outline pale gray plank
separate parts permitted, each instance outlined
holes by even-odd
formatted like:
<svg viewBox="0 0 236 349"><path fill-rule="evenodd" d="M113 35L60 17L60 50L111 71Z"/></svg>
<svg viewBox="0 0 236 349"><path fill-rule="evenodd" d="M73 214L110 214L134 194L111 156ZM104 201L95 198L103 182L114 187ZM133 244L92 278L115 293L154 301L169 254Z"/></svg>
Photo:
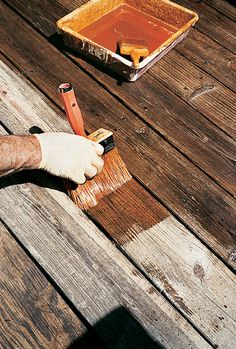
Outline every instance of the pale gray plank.
<svg viewBox="0 0 236 349"><path fill-rule="evenodd" d="M0 190L0 216L32 255L59 286L91 325L95 325L100 320L104 318L121 306L127 309L142 325L150 336L166 348L206 348L210 347L192 327L186 321L138 271L78 208L72 202L65 194L57 192L56 195L62 206L45 190L32 184L15 184ZM127 348L127 338L125 334L117 337L119 331L114 328L112 335L106 332L106 328L102 328L99 334L110 348ZM140 337L137 341L135 348L139 348ZM23 174L17 173L18 178ZM14 176L9 177L14 181Z"/></svg>
<svg viewBox="0 0 236 349"><path fill-rule="evenodd" d="M14 183L27 180L27 176L22 172L0 181L3 187L0 192L0 216L31 254L54 280L82 314L96 329L96 323L107 317L109 314L117 312L120 307L127 309L133 317L137 319L151 338L147 347L156 348L158 342L160 348L211 348L192 327L138 271L104 235L73 203L64 193L51 189L47 191L32 184L20 184L14 185ZM129 333L119 333L119 329L111 328L107 331L105 326L99 326L99 334L110 348L146 348L145 343L142 343L142 336L136 338L136 342L128 343ZM12 115L9 106L4 103L1 113L8 111L8 116L13 121L15 114L22 115L23 120L31 120L32 114L36 109L35 94L25 99L26 104L32 97L32 110L25 112L23 108L17 110L14 105ZM49 116L46 109L47 121L53 114L53 110ZM19 99L21 95L16 87L16 92ZM19 120L14 126L20 129ZM25 84L21 91L28 91ZM41 122L46 126L47 122ZM15 80L14 86L18 85Z"/></svg>
<svg viewBox="0 0 236 349"><path fill-rule="evenodd" d="M235 305L232 300L235 295L234 276L208 249L174 218L170 217L150 230L141 234L135 239L123 247L126 251L152 279L159 288L177 305L182 302L186 305L186 314L193 323L212 341L223 348L231 346L235 331ZM4 105L7 114L11 116L8 124L18 125L11 129L25 132L34 123L46 130L50 129L50 123L55 124L61 122L61 126L57 124L58 128L65 127L69 129L68 125L61 120L52 109L48 107L39 93L27 83L18 78L13 72L8 72L9 68L4 68L7 72L7 85L11 87L6 101ZM62 204L63 200L60 199L60 193L50 191L54 198ZM17 105L21 107L21 115L12 105L11 100L17 101ZM223 293L221 287L222 283L227 285L227 291ZM31 111L27 109L29 99L32 100ZM47 120L42 120L42 113L47 114ZM19 93L19 83L25 88ZM63 205L64 209L67 210L67 205ZM14 82L18 87L12 86Z"/></svg>

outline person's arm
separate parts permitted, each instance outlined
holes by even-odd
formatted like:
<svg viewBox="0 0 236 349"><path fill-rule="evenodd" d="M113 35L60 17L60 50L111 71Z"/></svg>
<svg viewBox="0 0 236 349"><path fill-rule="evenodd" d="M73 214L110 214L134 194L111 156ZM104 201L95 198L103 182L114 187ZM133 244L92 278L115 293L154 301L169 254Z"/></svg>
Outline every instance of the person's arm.
<svg viewBox="0 0 236 349"><path fill-rule="evenodd" d="M102 155L104 149L101 145L97 144L86 138L74 135L63 133L45 133L38 135L16 136L0 136L0 176L6 175L19 170L28 169L42 169L53 174L61 177L68 178L80 184L84 183L87 178L91 178L101 171L103 165L103 161L100 156Z"/></svg>
<svg viewBox="0 0 236 349"><path fill-rule="evenodd" d="M38 168L41 160L41 152L39 143L36 137L32 135L27 136L0 136L0 176L6 175L13 172L17 171L21 169L34 169Z"/></svg>

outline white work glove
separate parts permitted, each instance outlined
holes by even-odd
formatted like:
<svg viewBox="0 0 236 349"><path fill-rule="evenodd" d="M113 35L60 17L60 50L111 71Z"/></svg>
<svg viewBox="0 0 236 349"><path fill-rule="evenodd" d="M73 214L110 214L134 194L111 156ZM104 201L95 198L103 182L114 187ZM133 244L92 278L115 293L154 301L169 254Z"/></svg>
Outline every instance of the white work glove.
<svg viewBox="0 0 236 349"><path fill-rule="evenodd" d="M83 184L86 180L86 178L91 178L101 171L104 163L100 156L103 154L104 148L100 145L86 138L80 136L64 133L44 133L35 135L37 138L41 147L42 159L38 167L47 171L54 175L70 179L79 184Z"/></svg>

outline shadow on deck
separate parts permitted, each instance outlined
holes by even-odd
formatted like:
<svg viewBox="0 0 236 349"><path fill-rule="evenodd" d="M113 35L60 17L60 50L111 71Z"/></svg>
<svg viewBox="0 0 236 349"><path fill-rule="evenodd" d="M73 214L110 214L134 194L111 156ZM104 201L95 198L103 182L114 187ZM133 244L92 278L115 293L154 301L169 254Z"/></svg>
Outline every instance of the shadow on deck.
<svg viewBox="0 0 236 349"><path fill-rule="evenodd" d="M96 323L93 327L94 331L100 334L104 341L104 342L108 344L110 348L117 349L162 349L166 349L163 345L153 340L143 327L133 316L128 310L123 307L119 307ZM89 330L81 337L77 339L66 349L91 348L91 335ZM95 344L94 348L98 349L99 345Z"/></svg>

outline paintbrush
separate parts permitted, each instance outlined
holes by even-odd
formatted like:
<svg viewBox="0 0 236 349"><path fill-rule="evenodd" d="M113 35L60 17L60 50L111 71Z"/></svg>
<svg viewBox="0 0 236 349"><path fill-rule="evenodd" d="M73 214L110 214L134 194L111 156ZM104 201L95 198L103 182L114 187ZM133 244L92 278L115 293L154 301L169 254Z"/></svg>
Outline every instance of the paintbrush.
<svg viewBox="0 0 236 349"><path fill-rule="evenodd" d="M127 55L131 56L132 61L135 68L138 68L140 61L140 59L148 56L149 55L149 51L146 40L138 39L138 38L123 37L123 38L118 41L121 56L122 55Z"/></svg>
<svg viewBox="0 0 236 349"><path fill-rule="evenodd" d="M76 134L81 136L86 137L86 134L84 128L84 124L82 114L77 102L73 88L71 84L69 83L64 83L59 86L59 90L60 94L64 107L68 120L73 130Z"/></svg>
<svg viewBox="0 0 236 349"><path fill-rule="evenodd" d="M75 188L72 182L66 181L65 185L72 200L83 210L87 210L92 207L97 205L98 201L118 188L132 178L119 154L117 149L116 149L112 132L101 128L88 136L88 138L100 144L104 147L104 153L103 157L104 163L104 167L102 171L92 179L86 181L86 183L79 185ZM83 118L76 99L72 85L69 83L59 85L59 91L63 102L67 117L73 130L77 135L86 136L84 128Z"/></svg>

